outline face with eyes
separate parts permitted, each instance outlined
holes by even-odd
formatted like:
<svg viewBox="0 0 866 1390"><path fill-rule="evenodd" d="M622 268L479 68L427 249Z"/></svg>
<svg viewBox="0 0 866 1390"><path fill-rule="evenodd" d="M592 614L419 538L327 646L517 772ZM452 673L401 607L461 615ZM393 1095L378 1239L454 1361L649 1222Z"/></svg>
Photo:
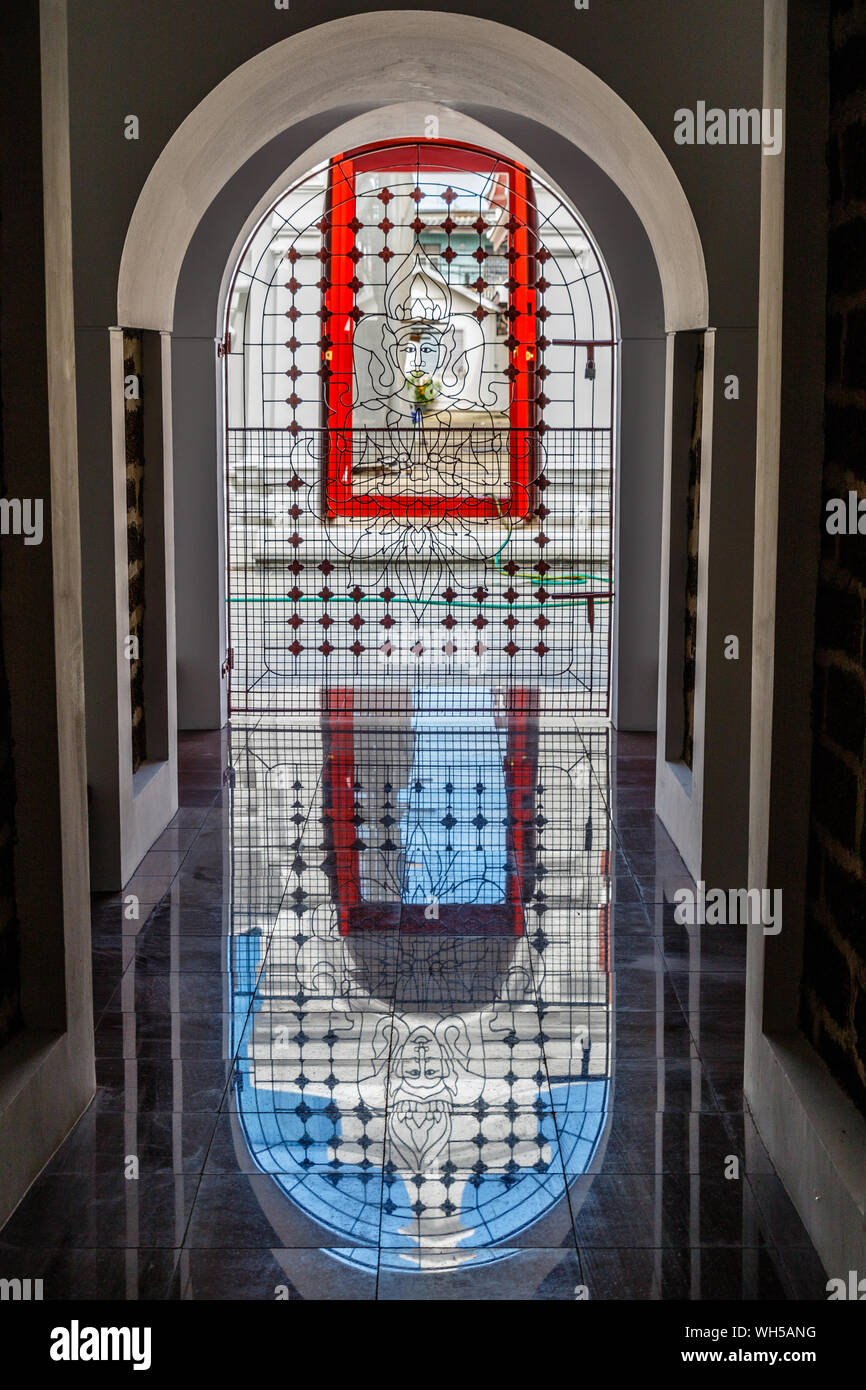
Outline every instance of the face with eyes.
<svg viewBox="0 0 866 1390"><path fill-rule="evenodd" d="M430 1029L421 1028L413 1032L402 1048L396 1062L396 1070L406 1089L421 1096L426 1092L438 1090L449 1070L448 1062L439 1043Z"/></svg>
<svg viewBox="0 0 866 1390"><path fill-rule="evenodd" d="M407 375L416 372L433 375L439 363L440 347L440 340L435 334L425 333L416 338L412 338L405 344L405 370Z"/></svg>

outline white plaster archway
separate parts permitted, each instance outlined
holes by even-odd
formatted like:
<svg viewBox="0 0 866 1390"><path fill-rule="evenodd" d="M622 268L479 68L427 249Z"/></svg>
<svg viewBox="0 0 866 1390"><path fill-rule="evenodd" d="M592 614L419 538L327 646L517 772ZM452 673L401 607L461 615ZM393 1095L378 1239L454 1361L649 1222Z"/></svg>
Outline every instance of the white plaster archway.
<svg viewBox="0 0 866 1390"><path fill-rule="evenodd" d="M487 103L555 128L605 171L630 202L646 229L660 272L668 330L706 327L709 318L705 265L697 227L685 194L662 148L631 108L590 70L548 44L503 25L469 16L434 12L387 11L338 19L281 41L241 65L208 94L181 124L158 158L136 204L124 246L118 287L118 322L163 330L172 328L176 285L184 256L199 221L219 191L253 153L293 124L332 107L337 93L356 102Z"/></svg>
<svg viewBox="0 0 866 1390"><path fill-rule="evenodd" d="M502 24L463 15L396 10L335 20L279 42L235 69L190 112L156 160L133 211L122 254L118 285L118 322L173 333L178 287L192 241L227 187L261 151L297 126L351 105L374 140L376 121L384 123L380 138L389 138L396 109L451 114L440 134L471 140L472 119L459 108L489 109L523 122L554 132L617 190L644 231L658 274L666 332L708 328L708 285L701 239L687 197L662 147L629 105L589 69L552 46ZM630 530L618 541L617 554L630 554L634 576L616 576L623 609L638 615L643 599L652 607L657 583L634 583L645 565L655 574L654 552L667 564L665 511L653 501L646 526L637 493L630 495ZM655 704L656 671L664 681L666 632L659 652L657 616L648 622L634 621L621 638L640 679L617 678L635 707L626 717L625 727L653 728L654 718L644 712L650 689ZM180 584L197 631L201 626L201 603L223 568L208 530L197 573ZM226 646L217 620L185 650L186 670L218 670ZM664 372L647 366L659 343L637 338L631 345L641 408L652 378L656 398L664 399ZM199 421L194 441L185 431L185 478L192 489L199 455L207 488L216 473ZM653 469L643 467L648 438L636 436L627 446L639 486L655 487L644 475L667 466L664 441L653 442ZM695 788L685 818L700 846L702 750L697 749ZM197 712L191 727L213 727L218 713L209 693L204 717ZM320 143L322 159L333 153L340 121ZM318 144L298 156L304 173L315 161ZM515 147L514 156L535 168L536 160ZM706 435L706 494L709 498L709 439ZM202 361L197 392L212 366ZM706 582L699 594L699 610L706 612ZM640 416L627 410L634 431L639 431ZM184 500L174 499L177 510L188 521ZM225 719L224 695L219 695L220 723ZM402 134L424 136L423 124ZM511 152L500 136L495 147ZM689 838L678 824L678 842ZM201 338L202 352L214 350ZM621 508L619 528L628 520Z"/></svg>
<svg viewBox="0 0 866 1390"><path fill-rule="evenodd" d="M238 234L225 268L220 286L216 321L214 325L215 337L221 338L225 330L224 320L231 281L249 239L263 218L292 184L341 151L408 136L422 138L427 120L435 117L440 138L494 149L504 157L533 169L565 205L574 207L574 200L526 150L503 137L489 126L474 118L437 103L401 101L367 112L340 125L299 155L274 181L247 216ZM584 226L610 287L614 279L604 259L603 250L584 219ZM619 336L619 309L616 297L612 294L615 336Z"/></svg>

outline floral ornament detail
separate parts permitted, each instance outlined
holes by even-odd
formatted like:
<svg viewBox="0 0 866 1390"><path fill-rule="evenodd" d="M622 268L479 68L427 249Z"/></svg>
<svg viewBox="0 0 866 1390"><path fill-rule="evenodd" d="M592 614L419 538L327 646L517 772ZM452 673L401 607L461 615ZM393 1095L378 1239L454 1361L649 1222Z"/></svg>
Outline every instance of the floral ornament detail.
<svg viewBox="0 0 866 1390"><path fill-rule="evenodd" d="M405 377L405 381L413 403L423 408L433 403L442 390L442 380L419 368L408 371Z"/></svg>

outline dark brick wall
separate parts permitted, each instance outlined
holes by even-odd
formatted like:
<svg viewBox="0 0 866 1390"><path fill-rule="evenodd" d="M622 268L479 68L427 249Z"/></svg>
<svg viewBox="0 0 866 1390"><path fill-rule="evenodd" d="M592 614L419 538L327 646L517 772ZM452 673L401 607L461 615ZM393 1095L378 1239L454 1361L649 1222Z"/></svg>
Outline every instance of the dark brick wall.
<svg viewBox="0 0 866 1390"><path fill-rule="evenodd" d="M136 376L139 386L138 397L127 395L125 399L125 431L129 612L129 635L138 639L138 656L130 660L130 674L132 725L132 765L134 773L147 758L143 668L144 646L145 584L144 573L144 506L143 502L144 458L142 363L142 336L139 331L126 329L123 336L124 377Z"/></svg>
<svg viewBox="0 0 866 1390"><path fill-rule="evenodd" d="M692 424L689 448L689 477L687 499L687 572L686 577L683 687L684 709L682 761L691 769L693 757L695 672L696 668L698 584L698 547L700 503L703 375L703 344L698 349L696 364Z"/></svg>
<svg viewBox="0 0 866 1390"><path fill-rule="evenodd" d="M866 536L828 536L822 511L822 548L816 609L815 680L813 694L813 758L808 897L801 1007L802 1028L860 1109L866 1114L866 655L864 628L866 589ZM826 438L822 503L853 490L866 499L866 3L862 0L835 0L830 6L830 126L828 148L830 183L825 430Z"/></svg>

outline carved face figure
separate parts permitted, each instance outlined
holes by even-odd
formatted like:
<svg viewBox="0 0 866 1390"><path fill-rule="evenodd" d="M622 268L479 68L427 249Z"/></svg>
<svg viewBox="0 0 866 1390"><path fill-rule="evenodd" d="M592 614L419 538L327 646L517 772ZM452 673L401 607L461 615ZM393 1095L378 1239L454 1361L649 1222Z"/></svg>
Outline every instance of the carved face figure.
<svg viewBox="0 0 866 1390"><path fill-rule="evenodd" d="M401 1078L403 1090L425 1099L441 1090L446 1076L451 1071L451 1066L433 1032L427 1027L421 1027L414 1031L399 1050L395 1062L394 1072Z"/></svg>
<svg viewBox="0 0 866 1390"><path fill-rule="evenodd" d="M405 371L408 376L414 372L421 372L433 376L440 365L442 342L439 335L428 330L417 335L413 335L405 345Z"/></svg>

